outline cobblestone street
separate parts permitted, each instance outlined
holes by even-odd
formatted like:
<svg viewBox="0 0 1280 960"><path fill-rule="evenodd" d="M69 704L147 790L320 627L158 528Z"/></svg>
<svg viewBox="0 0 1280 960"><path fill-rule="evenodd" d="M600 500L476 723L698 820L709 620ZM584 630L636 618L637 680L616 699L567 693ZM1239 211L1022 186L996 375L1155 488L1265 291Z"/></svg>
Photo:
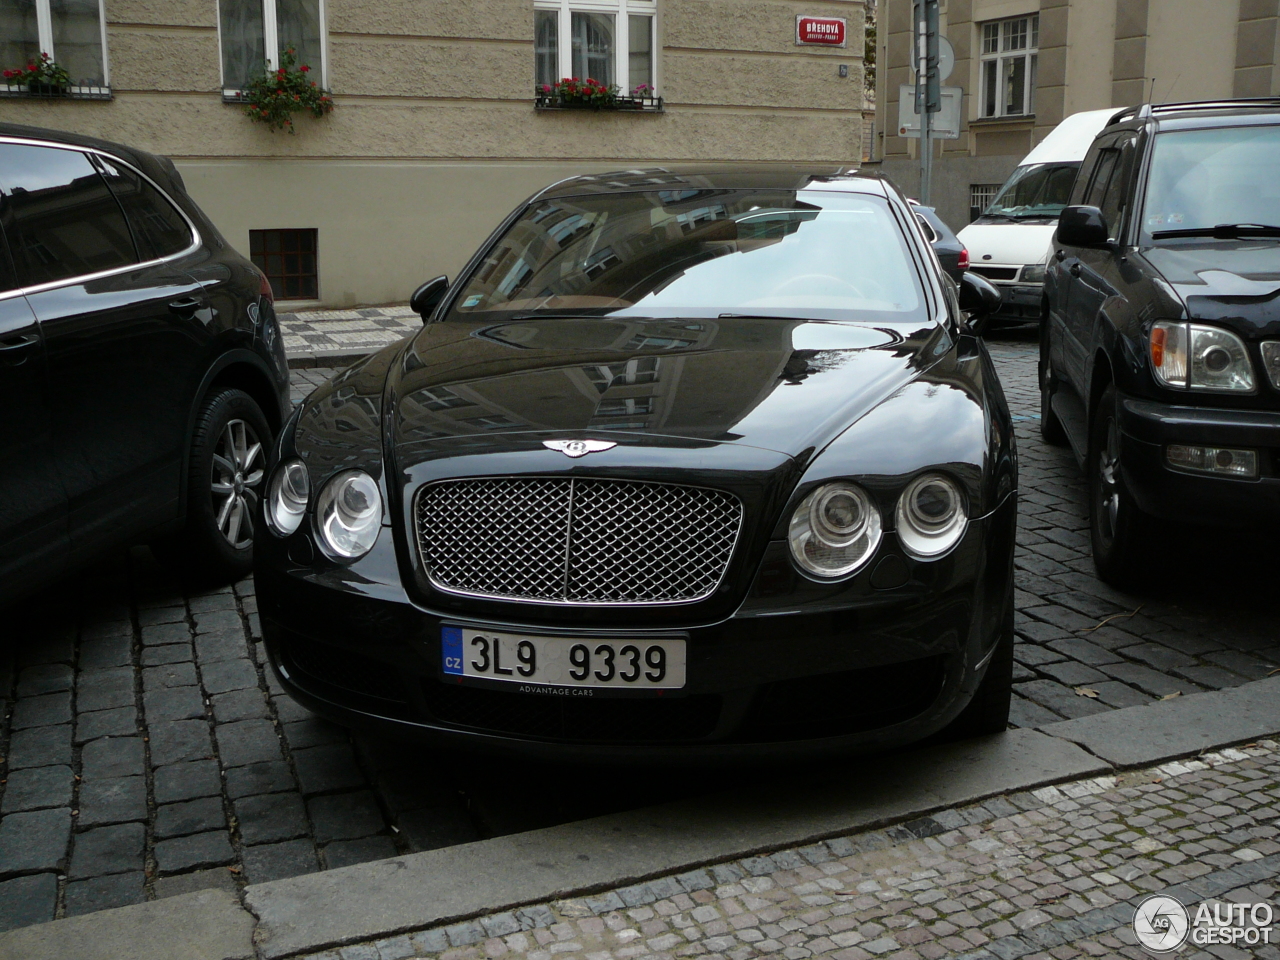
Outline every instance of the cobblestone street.
<svg viewBox="0 0 1280 960"><path fill-rule="evenodd" d="M493 764L398 744L369 742L314 718L281 694L264 662L251 580L213 592L193 592L140 546L118 555L7 613L0 673L0 930L215 886L224 889L574 820L694 792L687 778L601 777L591 770L508 762ZM952 811L914 840L886 834L731 868L631 903L556 909L452 932L450 943L492 958L514 950L542 960L575 944L596 959L713 951L741 960L765 951L800 960L824 937L847 960L911 947L924 957L987 943L1001 943L1021 930L1062 929L1054 948L1113 949L1089 933L1055 925L1126 899L1194 863L1220 874L1256 853L1272 877L1279 847L1255 828L1275 812L1274 780L1261 793L1232 787L1258 778L1261 760L1236 758L1221 766L1098 788L1097 796L1014 798L1014 807ZM1033 726L1262 678L1280 668L1280 645L1264 605L1275 592L1267 570L1229 533L1196 550L1172 544L1154 585L1140 595L1119 594L1093 577L1082 480L1072 455L1039 440L1034 343L1008 338L991 344L1017 422L1021 467L1014 725ZM333 371L295 370L295 400ZM416 950L444 953L440 933ZM1159 833L1165 854L1142 846ZM742 771L704 785L723 789Z"/></svg>
<svg viewBox="0 0 1280 960"><path fill-rule="evenodd" d="M1157 767L1023 792L923 817L894 827L716 865L584 898L547 903L403 936L311 955L307 960L401 960L410 956L446 960L549 960L560 955L595 960L661 960L708 955L744 960L758 957L917 960L927 958L1063 960L1099 956L1145 958L1130 927L1136 905L1151 891L1176 896L1184 905L1264 902L1276 898L1280 859L1276 820L1280 817L1280 752L1270 740ZM1243 950L1227 946L1188 950L1181 956L1280 958L1275 945Z"/></svg>

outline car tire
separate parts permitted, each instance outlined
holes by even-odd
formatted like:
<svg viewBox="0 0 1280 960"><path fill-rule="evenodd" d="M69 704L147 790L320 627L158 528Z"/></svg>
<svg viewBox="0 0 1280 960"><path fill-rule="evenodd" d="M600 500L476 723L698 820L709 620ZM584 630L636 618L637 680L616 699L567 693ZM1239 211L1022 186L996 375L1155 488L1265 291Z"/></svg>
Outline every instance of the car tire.
<svg viewBox="0 0 1280 960"><path fill-rule="evenodd" d="M1040 396L1040 435L1045 442L1053 446L1065 446L1068 441L1065 429L1060 419L1052 408L1052 376L1049 365L1048 318L1043 316L1041 322L1039 360L1038 369Z"/></svg>
<svg viewBox="0 0 1280 960"><path fill-rule="evenodd" d="M174 559L200 580L221 583L231 582L247 576L252 569L254 527L259 498L265 490L268 461L272 443L272 429L257 402L243 390L228 388L211 393L202 403L192 433L187 480L187 517L182 533L160 547L163 554Z"/></svg>
<svg viewBox="0 0 1280 960"><path fill-rule="evenodd" d="M1121 463L1120 431L1117 413L1117 393L1113 385L1108 385L1097 402L1090 428L1086 465L1090 510L1090 526L1094 564L1100 578L1111 585L1119 587L1130 586L1140 579L1148 564L1153 526L1149 518L1140 509L1125 485Z"/></svg>

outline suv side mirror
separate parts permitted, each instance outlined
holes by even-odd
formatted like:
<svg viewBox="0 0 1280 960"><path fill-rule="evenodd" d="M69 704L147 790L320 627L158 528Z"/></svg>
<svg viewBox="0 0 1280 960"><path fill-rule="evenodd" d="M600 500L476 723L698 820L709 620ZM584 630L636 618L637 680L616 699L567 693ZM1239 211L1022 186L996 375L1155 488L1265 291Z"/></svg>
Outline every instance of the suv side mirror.
<svg viewBox="0 0 1280 960"><path fill-rule="evenodd" d="M969 210L969 222L971 223L977 220L982 214L982 208L977 205L970 205Z"/></svg>
<svg viewBox="0 0 1280 960"><path fill-rule="evenodd" d="M449 287L449 281L447 277L442 275L429 280L416 289L410 298L409 305L412 310L420 315L425 323L444 297Z"/></svg>
<svg viewBox="0 0 1280 960"><path fill-rule="evenodd" d="M1056 241L1064 246L1081 247L1093 247L1108 246L1109 230L1102 212L1097 207L1080 205L1065 207L1060 216L1055 236Z"/></svg>
<svg viewBox="0 0 1280 960"><path fill-rule="evenodd" d="M959 288L959 304L961 309L979 318L997 312L1002 304L1002 296L998 288L981 276L971 271L965 271L961 277Z"/></svg>

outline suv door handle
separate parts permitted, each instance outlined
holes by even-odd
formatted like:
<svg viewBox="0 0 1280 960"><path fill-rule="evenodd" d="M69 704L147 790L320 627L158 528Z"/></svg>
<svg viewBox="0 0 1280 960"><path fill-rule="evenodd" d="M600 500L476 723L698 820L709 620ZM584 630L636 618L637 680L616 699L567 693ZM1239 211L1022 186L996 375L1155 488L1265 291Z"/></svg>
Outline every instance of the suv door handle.
<svg viewBox="0 0 1280 960"><path fill-rule="evenodd" d="M192 316L202 305L202 300L195 297L186 297L169 303L169 310L174 313L181 316L188 317Z"/></svg>
<svg viewBox="0 0 1280 960"><path fill-rule="evenodd" d="M1081 267L1078 261L1071 264L1069 269L1070 273L1073 277L1079 277L1081 274Z"/></svg>

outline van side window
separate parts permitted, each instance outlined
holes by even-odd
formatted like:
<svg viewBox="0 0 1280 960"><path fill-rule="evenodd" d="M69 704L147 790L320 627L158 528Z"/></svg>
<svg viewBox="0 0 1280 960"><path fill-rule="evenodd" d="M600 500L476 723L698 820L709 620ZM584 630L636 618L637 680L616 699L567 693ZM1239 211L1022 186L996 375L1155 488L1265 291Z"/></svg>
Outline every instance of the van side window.
<svg viewBox="0 0 1280 960"><path fill-rule="evenodd" d="M0 144L0 169L5 170L5 192L0 198L0 215L4 220L20 286L32 286L124 267L138 261L131 234L122 212L103 179L86 155L77 151L8 143Z"/></svg>
<svg viewBox="0 0 1280 960"><path fill-rule="evenodd" d="M141 260L146 261L163 258L180 252L192 244L192 232L186 221L169 200L135 171L106 157L96 156L96 160L112 192L124 210L133 233Z"/></svg>

